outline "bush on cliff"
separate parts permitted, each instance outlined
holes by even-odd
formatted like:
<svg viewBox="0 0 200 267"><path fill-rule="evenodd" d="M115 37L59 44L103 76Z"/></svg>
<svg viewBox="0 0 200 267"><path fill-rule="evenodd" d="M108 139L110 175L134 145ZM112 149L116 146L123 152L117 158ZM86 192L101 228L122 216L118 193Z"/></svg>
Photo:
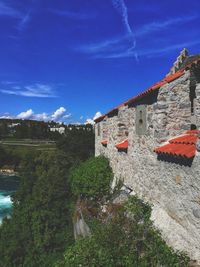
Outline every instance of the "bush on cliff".
<svg viewBox="0 0 200 267"><path fill-rule="evenodd" d="M89 224L93 234L89 237L77 240L75 244L67 248L67 249L64 255L64 260L59 262L54 266L59 267L76 267L80 266L85 267L164 267L184 267L188 266L188 258L184 255L179 253L175 253L162 239L158 231L155 230L150 219L151 211L150 207L136 197L131 197L127 204L123 207L119 208L117 213L113 216L111 213L106 223L102 223L91 218Z"/></svg>
<svg viewBox="0 0 200 267"><path fill-rule="evenodd" d="M100 156L98 157L93 157L86 161L82 163L77 167L72 170L71 173L70 177L71 189L74 195L78 197L83 197L90 198L99 199L109 194L110 188L110 184L113 178L113 175L112 170L109 165L109 160L104 157Z"/></svg>

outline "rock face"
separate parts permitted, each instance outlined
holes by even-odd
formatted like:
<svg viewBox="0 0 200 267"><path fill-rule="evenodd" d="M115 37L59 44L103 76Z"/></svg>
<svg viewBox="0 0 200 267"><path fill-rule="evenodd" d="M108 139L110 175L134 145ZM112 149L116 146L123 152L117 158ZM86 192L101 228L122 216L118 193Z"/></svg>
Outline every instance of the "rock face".
<svg viewBox="0 0 200 267"><path fill-rule="evenodd" d="M74 236L75 240L81 237L85 237L91 235L91 233L90 229L84 219L81 209L79 209L78 211L77 209L78 216L76 216L76 221L74 223Z"/></svg>
<svg viewBox="0 0 200 267"><path fill-rule="evenodd" d="M134 106L128 105L122 106L118 108L118 113L112 116L107 116L101 121L96 123L95 130L96 138L95 142L96 148L96 156L103 155L110 159L111 166L115 175L114 185L117 180L121 179L126 186L130 188L141 198L153 205L152 219L161 232L168 244L178 250L185 251L191 258L197 260L200 264L200 174L200 152L197 152L191 167L183 166L172 163L157 160L157 155L153 152L154 148L161 144L173 136L179 135L190 129L195 117L196 126L200 129L200 82L196 80L194 104L191 95L191 70L186 70L183 76L161 87L155 100L145 103L145 101ZM128 137L128 150L124 150L118 151L115 145ZM101 144L102 139L108 139L107 147ZM141 104L143 107L138 108Z"/></svg>

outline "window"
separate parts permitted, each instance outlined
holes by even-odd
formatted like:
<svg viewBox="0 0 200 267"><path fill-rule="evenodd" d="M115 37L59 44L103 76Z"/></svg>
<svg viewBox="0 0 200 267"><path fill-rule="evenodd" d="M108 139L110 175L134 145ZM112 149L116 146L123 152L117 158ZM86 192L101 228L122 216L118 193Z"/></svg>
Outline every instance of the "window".
<svg viewBox="0 0 200 267"><path fill-rule="evenodd" d="M146 106L144 105L138 105L136 108L136 120L135 124L136 130L136 134L141 135L145 135L147 130L146 113Z"/></svg>

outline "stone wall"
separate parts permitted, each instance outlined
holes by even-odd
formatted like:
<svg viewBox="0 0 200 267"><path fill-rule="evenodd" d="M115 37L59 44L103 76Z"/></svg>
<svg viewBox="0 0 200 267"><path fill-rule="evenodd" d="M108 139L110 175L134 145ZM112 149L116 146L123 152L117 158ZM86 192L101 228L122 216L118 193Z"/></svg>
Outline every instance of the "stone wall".
<svg viewBox="0 0 200 267"><path fill-rule="evenodd" d="M157 145L175 135L181 134L190 128L191 120L191 106L189 96L189 82L190 72L188 71L183 76L173 82L162 87L159 91L157 102L146 106L146 115L147 131L145 135L140 135L136 134L135 124L136 118L136 108L124 106L119 109L118 115L109 118L107 117L94 127L97 133L98 124L105 128L108 134L107 138L108 142L107 148L100 144L103 137L102 130L100 136L96 136L96 155L102 154L109 158L111 166L115 175L115 179L114 183L119 179L123 180L125 185L131 188L140 197L153 205L152 218L155 224L160 230L167 243L176 249L187 252L192 259L197 259L200 263L200 250L199 246L200 240L200 156L198 152L191 167L182 166L172 163L158 161L157 156L153 151ZM128 128L128 135L129 145L127 153L118 151L115 147L116 144L127 138L125 133ZM200 111L197 106L200 105L200 88L197 84L196 113L200 115Z"/></svg>
<svg viewBox="0 0 200 267"><path fill-rule="evenodd" d="M160 88L158 96L157 103L154 105L153 124L155 131L154 136L158 142L162 142L167 140L171 137L176 136L180 134L185 130L189 130L191 123L191 102L189 97L190 91L190 71L187 71L183 76L169 84L167 84Z"/></svg>
<svg viewBox="0 0 200 267"><path fill-rule="evenodd" d="M199 130L200 128L200 84L199 82L196 86L196 91L195 89L196 93L196 98L194 104L195 102L194 107L194 112L196 120L196 124Z"/></svg>

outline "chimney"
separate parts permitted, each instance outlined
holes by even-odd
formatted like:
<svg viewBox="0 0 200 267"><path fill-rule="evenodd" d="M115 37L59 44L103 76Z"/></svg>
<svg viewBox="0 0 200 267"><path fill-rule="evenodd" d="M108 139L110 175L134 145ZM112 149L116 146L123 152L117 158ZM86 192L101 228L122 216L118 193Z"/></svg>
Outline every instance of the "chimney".
<svg viewBox="0 0 200 267"><path fill-rule="evenodd" d="M184 48L180 53L180 54L177 58L172 67L170 70L170 71L167 75L167 76L175 73L179 70L183 62L184 63L186 61L189 56L189 54L187 50L187 49Z"/></svg>

